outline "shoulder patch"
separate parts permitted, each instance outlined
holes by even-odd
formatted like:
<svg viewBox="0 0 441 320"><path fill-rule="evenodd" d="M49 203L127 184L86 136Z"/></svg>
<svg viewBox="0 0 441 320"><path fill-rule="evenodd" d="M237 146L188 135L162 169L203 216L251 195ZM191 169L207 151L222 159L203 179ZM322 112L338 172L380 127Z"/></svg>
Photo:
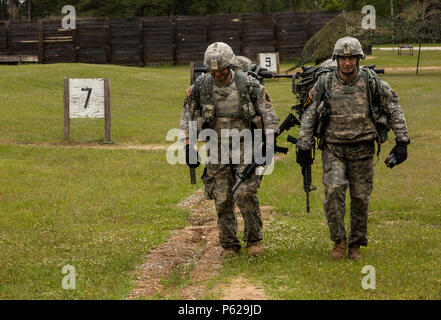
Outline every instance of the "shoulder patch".
<svg viewBox="0 0 441 320"><path fill-rule="evenodd" d="M191 93L191 86L187 89L186 94L187 92L187 97L190 97Z"/></svg>

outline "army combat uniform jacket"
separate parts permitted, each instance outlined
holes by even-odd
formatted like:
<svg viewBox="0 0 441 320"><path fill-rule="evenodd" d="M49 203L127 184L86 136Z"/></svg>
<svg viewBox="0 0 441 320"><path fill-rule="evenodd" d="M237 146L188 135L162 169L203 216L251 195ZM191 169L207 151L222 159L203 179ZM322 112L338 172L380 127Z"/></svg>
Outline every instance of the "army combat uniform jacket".
<svg viewBox="0 0 441 320"><path fill-rule="evenodd" d="M232 71L231 81L225 86L217 85L209 73L198 78L195 83L187 92L188 97L183 109L180 123L180 127L189 138L189 121L198 121L198 132L205 128L210 128L215 130L219 137L222 129L236 129L240 131L244 129L270 129L278 133L278 120L271 103L271 99L257 80L241 71ZM237 230L236 215L234 211L234 203L238 206L244 218L244 241L249 242L260 241L262 237L262 222L259 202L256 195L260 184L260 177L254 174L240 186L234 195L234 200L231 194L231 189L237 179L236 175L245 169L246 163L233 164L219 163L207 163L202 178L205 188L205 194L207 198L214 199L218 218L219 238L222 248L229 248L240 249L240 242L236 236Z"/></svg>
<svg viewBox="0 0 441 320"><path fill-rule="evenodd" d="M337 71L320 76L311 92L312 103L304 113L297 146L304 150L314 148L314 135L321 140L323 175L322 181L325 188L324 209L330 231L330 237L332 241L339 241L346 237L346 232L344 224L346 190L349 186L351 199L350 212L351 227L348 239L349 245L367 245L367 223L369 199L372 192L374 175L373 158L375 151L374 140L380 146L387 138L387 132L389 128L393 130L396 141L409 143L406 121L398 100L398 97L386 82L380 79L372 72L366 69L359 68L358 73L352 82L346 83L340 78ZM319 96L320 83L325 83L325 89L328 95L328 106L321 102ZM328 117L322 132L316 131L320 116L325 113ZM376 91L378 96L374 97Z"/></svg>

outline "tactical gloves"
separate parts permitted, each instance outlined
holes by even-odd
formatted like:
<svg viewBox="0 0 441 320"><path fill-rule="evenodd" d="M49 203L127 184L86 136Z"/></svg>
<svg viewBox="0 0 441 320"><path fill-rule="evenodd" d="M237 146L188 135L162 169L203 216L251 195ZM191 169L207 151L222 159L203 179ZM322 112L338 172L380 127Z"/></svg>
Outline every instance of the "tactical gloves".
<svg viewBox="0 0 441 320"><path fill-rule="evenodd" d="M199 155L197 151L193 149L192 147L190 151L190 144L188 144L185 146L186 158L186 164L191 168L197 168L200 164L199 160Z"/></svg>
<svg viewBox="0 0 441 320"><path fill-rule="evenodd" d="M296 152L296 160L301 166L310 165L313 163L312 153L312 149L304 150L300 148L298 148Z"/></svg>
<svg viewBox="0 0 441 320"><path fill-rule="evenodd" d="M391 151L388 157L385 161L386 166L390 168L393 168L394 166L399 164L403 162L407 159L407 143L399 141L397 141L395 146Z"/></svg>

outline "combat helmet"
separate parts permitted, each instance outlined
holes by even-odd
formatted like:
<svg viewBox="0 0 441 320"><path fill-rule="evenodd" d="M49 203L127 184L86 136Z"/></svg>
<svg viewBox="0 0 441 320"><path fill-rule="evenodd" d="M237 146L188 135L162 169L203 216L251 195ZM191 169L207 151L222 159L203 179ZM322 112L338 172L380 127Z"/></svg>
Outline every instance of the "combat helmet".
<svg viewBox="0 0 441 320"><path fill-rule="evenodd" d="M210 70L221 70L232 65L236 63L235 56L232 49L228 44L221 42L215 42L208 46L205 52L204 59L204 65Z"/></svg>
<svg viewBox="0 0 441 320"><path fill-rule="evenodd" d="M335 45L332 57L332 60L334 60L339 56L358 56L362 59L365 59L365 55L362 49L362 47L358 39L357 39L353 37L345 37L338 39Z"/></svg>

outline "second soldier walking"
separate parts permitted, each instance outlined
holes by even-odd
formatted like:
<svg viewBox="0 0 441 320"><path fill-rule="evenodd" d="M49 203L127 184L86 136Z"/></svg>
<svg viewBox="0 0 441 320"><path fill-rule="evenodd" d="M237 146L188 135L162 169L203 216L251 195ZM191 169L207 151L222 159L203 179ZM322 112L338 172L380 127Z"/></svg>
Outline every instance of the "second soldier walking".
<svg viewBox="0 0 441 320"><path fill-rule="evenodd" d="M386 139L388 130L392 129L395 135L396 146L391 151L387 165L391 168L407 159L407 146L410 142L405 119L396 94L386 82L382 80L370 69L359 66L359 60L365 58L360 42L354 37L343 37L336 42L332 58L339 65L335 71L320 76L310 93L312 102L303 116L298 143L297 161L301 164L312 164L312 149L315 143L314 136L318 138L319 147L322 151L323 181L325 192L323 204L331 239L335 244L330 256L334 259L344 258L348 249L348 259L362 259L359 248L368 244L367 224L369 200L373 189L374 173L373 159L375 152L374 140L379 148ZM345 210L345 197L348 186L350 193L350 232L347 236L344 222Z"/></svg>

